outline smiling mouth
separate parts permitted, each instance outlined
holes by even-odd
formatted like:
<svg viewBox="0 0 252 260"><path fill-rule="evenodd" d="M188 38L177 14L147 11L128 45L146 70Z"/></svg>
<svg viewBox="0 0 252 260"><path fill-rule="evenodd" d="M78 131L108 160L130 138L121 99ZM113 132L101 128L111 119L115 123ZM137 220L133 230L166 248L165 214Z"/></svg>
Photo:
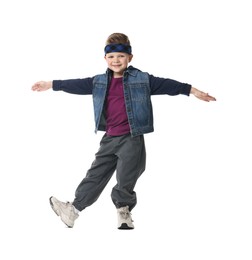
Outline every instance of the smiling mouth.
<svg viewBox="0 0 252 260"><path fill-rule="evenodd" d="M113 68L118 69L122 68L121 67L120 65L113 65Z"/></svg>

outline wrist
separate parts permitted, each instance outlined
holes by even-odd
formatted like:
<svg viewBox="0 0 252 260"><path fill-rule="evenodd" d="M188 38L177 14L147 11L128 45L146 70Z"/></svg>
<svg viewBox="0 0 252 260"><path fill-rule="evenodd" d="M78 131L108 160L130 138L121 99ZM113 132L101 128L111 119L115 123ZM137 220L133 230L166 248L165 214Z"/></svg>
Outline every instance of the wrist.
<svg viewBox="0 0 252 260"><path fill-rule="evenodd" d="M46 88L48 89L52 88L52 81L47 81L46 84Z"/></svg>
<svg viewBox="0 0 252 260"><path fill-rule="evenodd" d="M192 86L190 92L190 94L196 95L195 94L197 91L197 89Z"/></svg>

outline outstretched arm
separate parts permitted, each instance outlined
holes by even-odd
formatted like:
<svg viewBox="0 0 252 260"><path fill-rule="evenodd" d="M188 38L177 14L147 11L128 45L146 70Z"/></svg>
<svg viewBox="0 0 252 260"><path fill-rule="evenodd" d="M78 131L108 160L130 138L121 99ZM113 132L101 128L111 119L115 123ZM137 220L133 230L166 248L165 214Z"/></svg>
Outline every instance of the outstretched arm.
<svg viewBox="0 0 252 260"><path fill-rule="evenodd" d="M49 89L52 88L52 81L38 81L40 82L36 82L32 87L32 90L35 91L44 91Z"/></svg>
<svg viewBox="0 0 252 260"><path fill-rule="evenodd" d="M207 102L212 101L216 101L216 99L212 96L209 95L209 94L199 90L193 87L191 87L190 95L191 94L192 94L199 99Z"/></svg>

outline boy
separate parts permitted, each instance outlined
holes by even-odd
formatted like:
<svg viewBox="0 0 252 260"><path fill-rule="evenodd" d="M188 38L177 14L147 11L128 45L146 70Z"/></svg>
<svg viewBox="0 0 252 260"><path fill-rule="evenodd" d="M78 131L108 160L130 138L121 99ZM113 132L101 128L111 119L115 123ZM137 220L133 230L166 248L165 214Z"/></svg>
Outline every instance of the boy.
<svg viewBox="0 0 252 260"><path fill-rule="evenodd" d="M85 177L77 188L73 202L62 202L54 197L50 197L50 202L51 206L54 211L69 228L73 227L75 220L79 217L79 212L94 203L98 198L115 171L116 173L117 184L113 187L111 194L112 201L117 209L118 221L118 229L132 229L134 228L131 212L137 201L134 189L136 182L145 169L146 151L145 153L144 134L149 133L154 131L153 124L153 117L151 99L151 95L165 94L172 95L184 94L189 96L191 94L204 101L215 101L215 98L195 88L188 84L178 82L174 80L156 77L145 72L142 72L132 66L128 66L133 57L130 42L127 36L121 33L113 33L107 38L105 49L105 58L108 68L106 73L89 78L64 80L44 81L37 82L32 86L32 90L37 91L44 91L51 88L55 91L61 90L69 93L78 94L92 94L93 98L95 121L95 131L106 131L101 141L99 149L95 156L95 159Z"/></svg>

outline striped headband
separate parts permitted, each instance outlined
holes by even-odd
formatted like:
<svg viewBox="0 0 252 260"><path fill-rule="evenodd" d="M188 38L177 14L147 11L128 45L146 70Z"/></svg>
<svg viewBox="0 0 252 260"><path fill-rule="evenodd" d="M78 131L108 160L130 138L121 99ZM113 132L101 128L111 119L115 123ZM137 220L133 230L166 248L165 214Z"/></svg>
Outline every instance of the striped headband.
<svg viewBox="0 0 252 260"><path fill-rule="evenodd" d="M129 54L131 54L132 50L131 46L130 45L120 44L108 44L110 45L106 45L104 49L105 53L105 56L107 53L116 52L121 52Z"/></svg>

